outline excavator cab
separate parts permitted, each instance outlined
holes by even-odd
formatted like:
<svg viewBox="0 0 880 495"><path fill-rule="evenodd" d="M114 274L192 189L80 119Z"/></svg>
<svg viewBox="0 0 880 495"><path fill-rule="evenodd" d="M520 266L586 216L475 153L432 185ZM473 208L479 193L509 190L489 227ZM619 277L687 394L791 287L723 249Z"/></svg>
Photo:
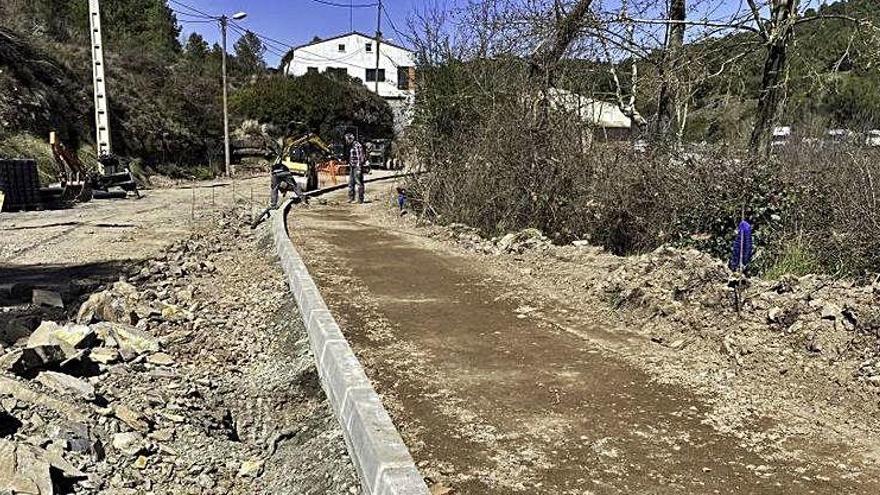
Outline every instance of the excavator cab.
<svg viewBox="0 0 880 495"><path fill-rule="evenodd" d="M284 167L293 177L305 192L318 189L318 172L319 164L332 157L332 151L319 137L311 132L296 138L288 138L281 153L274 164L273 169Z"/></svg>

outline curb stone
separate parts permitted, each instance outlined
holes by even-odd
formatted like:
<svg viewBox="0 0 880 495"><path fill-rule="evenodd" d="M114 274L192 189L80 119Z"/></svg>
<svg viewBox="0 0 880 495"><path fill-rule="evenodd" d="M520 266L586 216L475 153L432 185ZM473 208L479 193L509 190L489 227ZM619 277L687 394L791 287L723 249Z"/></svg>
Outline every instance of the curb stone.
<svg viewBox="0 0 880 495"><path fill-rule="evenodd" d="M334 412L341 425L348 450L361 482L363 493L367 495L428 495L429 491L411 456L409 451L345 337L328 308L300 256L289 238L285 218L292 205L289 201L281 208L272 212L270 226L276 250L291 291L299 307L308 335L322 385Z"/></svg>

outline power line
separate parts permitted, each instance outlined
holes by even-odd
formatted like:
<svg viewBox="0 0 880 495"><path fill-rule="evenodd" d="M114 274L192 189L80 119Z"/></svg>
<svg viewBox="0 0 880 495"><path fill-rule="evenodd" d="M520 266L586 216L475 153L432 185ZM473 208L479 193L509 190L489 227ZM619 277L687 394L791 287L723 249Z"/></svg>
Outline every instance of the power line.
<svg viewBox="0 0 880 495"><path fill-rule="evenodd" d="M283 50L279 49L275 46L269 44L265 42L260 35L252 31L244 29L241 27L234 24L230 23L230 28L239 34L243 36L249 32L260 38L263 43L264 48L270 53L274 55L278 56L282 58L286 55Z"/></svg>
<svg viewBox="0 0 880 495"><path fill-rule="evenodd" d="M186 16L204 20L214 20L212 19L206 18L206 17L198 14L194 14L187 12L179 10L177 10L173 8L169 8L173 14L174 13L177 16Z"/></svg>
<svg viewBox="0 0 880 495"><path fill-rule="evenodd" d="M377 7L378 3L345 4L335 2L327 0L311 0L313 2L328 6L344 8L368 8Z"/></svg>
<svg viewBox="0 0 880 495"><path fill-rule="evenodd" d="M218 20L220 16L215 16L207 13L177 0L168 0L170 2L177 5L182 8L186 9L205 18Z"/></svg>
<svg viewBox="0 0 880 495"><path fill-rule="evenodd" d="M213 23L217 22L216 19L210 19L200 15L190 14L189 13L171 9L177 19L178 22L189 23ZM180 16L187 16L191 18L182 17Z"/></svg>
<svg viewBox="0 0 880 495"><path fill-rule="evenodd" d="M184 19L177 19L177 22L191 24L205 24L210 23L212 24L216 22L215 20L206 20Z"/></svg>
<svg viewBox="0 0 880 495"><path fill-rule="evenodd" d="M262 39L267 40L279 46L286 47L291 49L295 49L296 47L288 43L274 39L265 35L243 27L239 25L234 21L230 21L230 25L236 26L238 29L252 32L253 33Z"/></svg>
<svg viewBox="0 0 880 495"><path fill-rule="evenodd" d="M398 29L389 13L387 5L385 4L383 13L386 19L394 32L400 37L402 41L404 40L410 44L410 45L414 44L413 39L411 35L403 32L399 29ZM390 44L390 43L386 41L386 44ZM404 43L400 43L401 47Z"/></svg>
<svg viewBox="0 0 880 495"><path fill-rule="evenodd" d="M394 32L400 36L409 40L409 36L403 33L397 28L388 12L387 6L384 7L383 13L386 19Z"/></svg>

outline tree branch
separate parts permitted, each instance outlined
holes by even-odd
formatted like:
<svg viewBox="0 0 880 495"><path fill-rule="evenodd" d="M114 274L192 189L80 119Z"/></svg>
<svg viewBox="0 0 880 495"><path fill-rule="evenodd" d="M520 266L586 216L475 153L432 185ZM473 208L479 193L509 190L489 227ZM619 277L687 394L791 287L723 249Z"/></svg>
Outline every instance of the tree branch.
<svg viewBox="0 0 880 495"><path fill-rule="evenodd" d="M806 17L802 17L795 21L792 25L798 25L803 24L817 20L827 20L832 19L843 20L858 24L861 24L861 20L855 18L850 16L833 14L824 14L820 15Z"/></svg>
<svg viewBox="0 0 880 495"><path fill-rule="evenodd" d="M679 25L705 27L726 28L737 30L747 31L761 34L760 30L742 23L743 24L706 21L702 21L659 19L645 19L637 18L621 17L616 20L619 22L626 22L639 24L660 25Z"/></svg>
<svg viewBox="0 0 880 495"><path fill-rule="evenodd" d="M760 15L760 12L758 7L754 0L747 0L754 20L757 26L757 31L762 37L765 41L769 40L769 34Z"/></svg>

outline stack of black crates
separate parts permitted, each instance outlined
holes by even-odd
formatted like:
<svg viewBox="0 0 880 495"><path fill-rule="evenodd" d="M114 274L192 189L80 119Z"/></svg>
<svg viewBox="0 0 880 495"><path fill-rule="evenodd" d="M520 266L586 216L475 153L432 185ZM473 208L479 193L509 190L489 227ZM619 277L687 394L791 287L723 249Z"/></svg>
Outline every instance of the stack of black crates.
<svg viewBox="0 0 880 495"><path fill-rule="evenodd" d="M36 162L32 160L12 160L0 159L0 188L6 196L2 206L3 211L13 211L37 209L41 207L41 201L40 184Z"/></svg>

